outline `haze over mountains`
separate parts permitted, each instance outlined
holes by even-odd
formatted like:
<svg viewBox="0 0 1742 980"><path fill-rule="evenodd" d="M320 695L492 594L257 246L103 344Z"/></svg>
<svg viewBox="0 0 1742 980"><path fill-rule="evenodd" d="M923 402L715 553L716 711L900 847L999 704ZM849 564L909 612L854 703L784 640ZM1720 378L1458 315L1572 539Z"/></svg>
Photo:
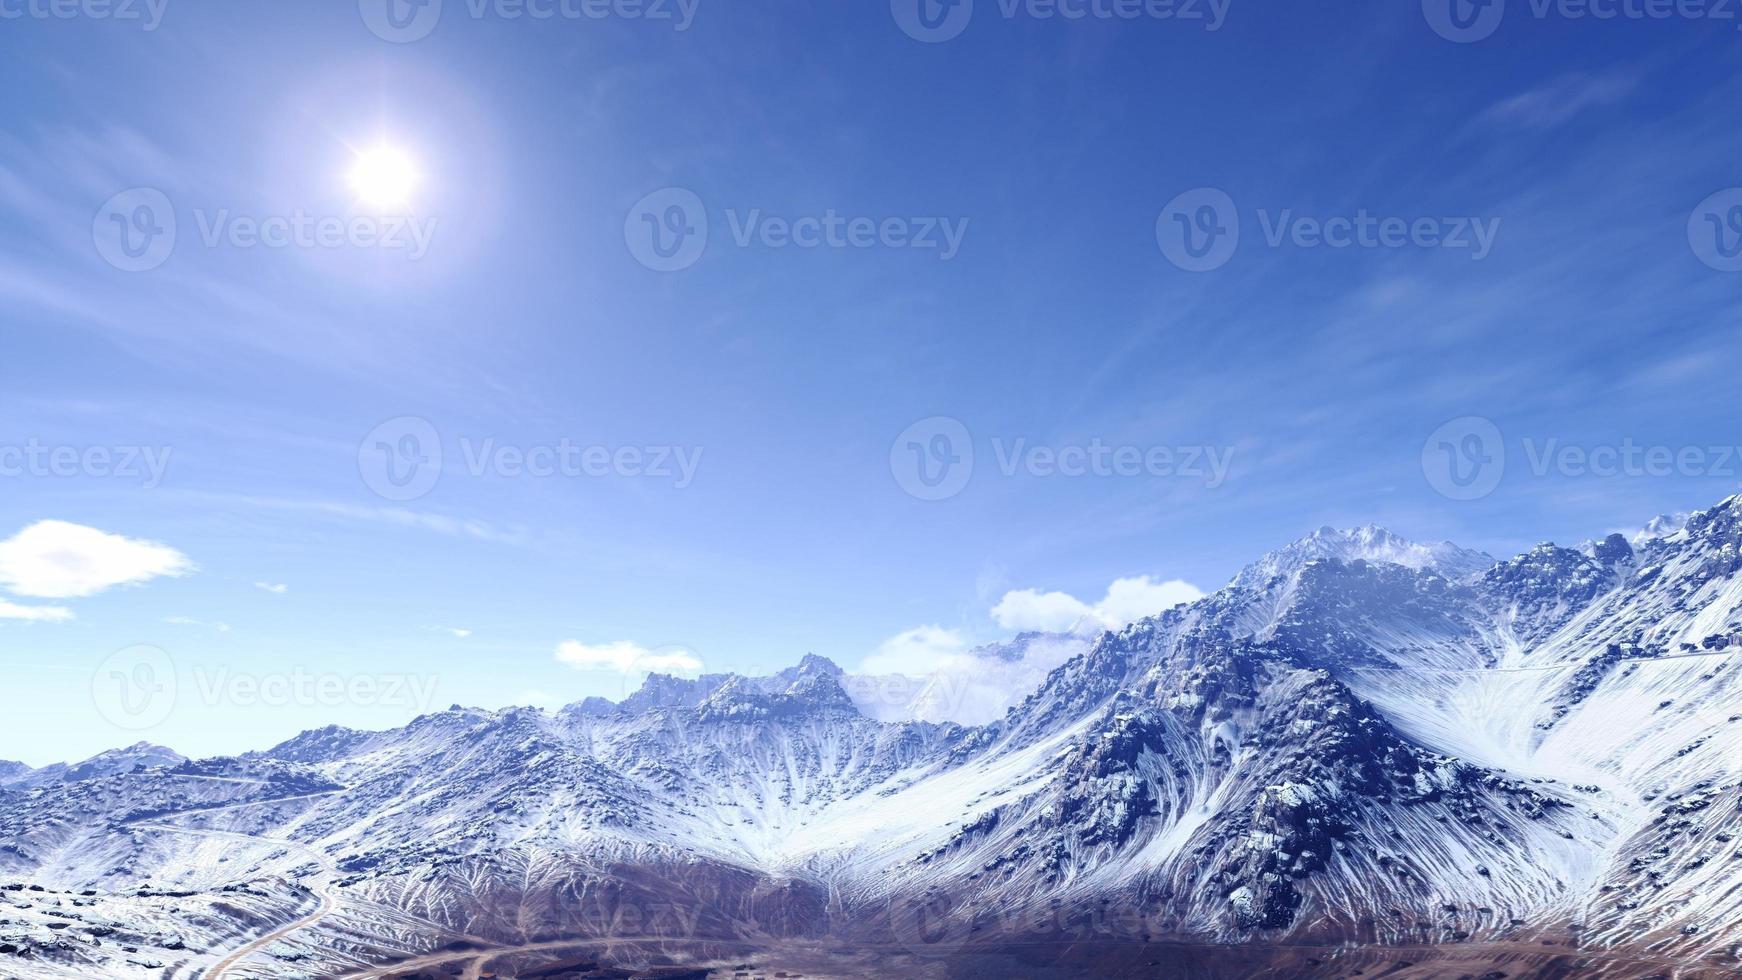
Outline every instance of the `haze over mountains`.
<svg viewBox="0 0 1742 980"><path fill-rule="evenodd" d="M1715 977L1742 970L1742 686L1734 659L1742 633L1742 496L1707 510L1569 548L1546 544L1502 561L1448 544L1417 545L1376 527L1318 531L1252 563L1219 592L1093 639L1033 633L975 656L1034 674L1034 689L995 714L990 692L927 682L889 693L814 656L772 676L653 677L621 705L593 699L558 710L451 708L390 732L315 729L265 751L193 762L144 743L70 767L0 769L0 877L11 906L0 919L0 973L17 977L364 976L397 963L432 970L529 965L582 951L636 967L722 962L790 949L875 951L884 971L946 975L964 953L1068 936L1076 945L1191 942L1258 948L1351 941L1426 950L1579 944L1591 975L1648 975L1661 960Z"/></svg>

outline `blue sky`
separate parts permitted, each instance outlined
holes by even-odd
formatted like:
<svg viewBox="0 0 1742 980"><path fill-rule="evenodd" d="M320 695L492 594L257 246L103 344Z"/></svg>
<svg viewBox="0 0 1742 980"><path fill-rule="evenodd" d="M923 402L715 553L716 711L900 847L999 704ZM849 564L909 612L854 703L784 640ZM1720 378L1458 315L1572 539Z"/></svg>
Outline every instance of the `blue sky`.
<svg viewBox="0 0 1742 980"><path fill-rule="evenodd" d="M195 755L257 747L321 723L384 727L415 713L402 699L352 695L268 703L226 686L236 677L428 678L434 707L564 701L620 693L634 651L718 670L771 670L813 651L849 666L911 664L928 646L990 641L1025 623L993 612L1010 591L1066 592L1092 607L1117 579L1219 586L1246 560L1318 526L1368 523L1500 553L1637 525L1657 513L1711 504L1742 483L1729 383L1738 365L1737 276L1698 236L1739 231L1720 192L1740 184L1735 21L1576 19L1515 1L1490 38L1458 44L1436 35L1417 4L1232 4L1219 30L1176 19L1043 19L982 0L959 37L915 41L885 4L696 5L687 30L637 16L521 18L451 0L428 36L402 43L373 34L357 7L167 1L159 22L22 16L0 22L0 344L0 448L146 449L169 457L157 480L82 461L67 476L22 463L0 481L0 653L8 667L0 756L42 764L146 737ZM181 682L173 708L146 728L120 727L95 693L124 649L161 649ZM1163 246L1175 201L1203 187L1223 192L1242 235L1218 268L1186 272ZM1448 420L1454 454L1497 432L1507 466L1475 500L1440 492L1423 447ZM348 185L359 152L382 144L414 160L418 182L391 228ZM416 257L348 231L339 245L253 243L236 221L351 220L370 231L429 232ZM102 236L135 213L141 187L161 195L177 225L171 251L130 272ZM668 217L673 187L707 219L706 250L663 272L634 231ZM443 455L437 482L409 500L369 469L424 424ZM1432 232L1396 246L1331 248L1301 222L1366 216ZM592 474L526 476L495 450L640 449ZM1058 475L1043 458L1000 464L1017 446L1125 450L1136 471ZM1693 454L1666 471L1536 462L1549 446ZM954 495L924 500L900 461L951 457L964 432L975 461ZM785 245L780 223L833 217L877 230L859 247ZM47 520L104 533L67 544L15 536ZM43 585L43 564L88 562L80 582ZM1438 243L1478 227L1493 231L1485 250Z"/></svg>

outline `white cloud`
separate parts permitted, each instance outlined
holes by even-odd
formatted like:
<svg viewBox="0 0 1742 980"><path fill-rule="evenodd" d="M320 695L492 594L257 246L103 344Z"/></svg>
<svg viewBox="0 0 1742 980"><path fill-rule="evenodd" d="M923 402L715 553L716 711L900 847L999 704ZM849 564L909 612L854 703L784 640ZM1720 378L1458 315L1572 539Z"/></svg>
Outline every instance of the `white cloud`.
<svg viewBox="0 0 1742 980"><path fill-rule="evenodd" d="M173 625L208 628L221 633L228 633L232 629L228 624L221 622L208 622L185 616L173 616L164 618L163 622Z"/></svg>
<svg viewBox="0 0 1742 980"><path fill-rule="evenodd" d="M456 638L463 639L471 637L474 632L470 629L465 628L443 627L441 629Z"/></svg>
<svg viewBox="0 0 1742 980"><path fill-rule="evenodd" d="M965 644L954 631L925 626L889 640L842 683L862 714L885 721L951 721L963 724L982 724L1001 718L1010 706L1038 688L1051 670L1087 649L1092 641L1084 636L1041 637L1016 646L996 647L993 652L964 649Z"/></svg>
<svg viewBox="0 0 1742 980"><path fill-rule="evenodd" d="M72 620L75 616L70 609L63 607L41 606L23 606L0 600L0 619L15 619L30 622L62 622Z"/></svg>
<svg viewBox="0 0 1742 980"><path fill-rule="evenodd" d="M1030 641L1019 647L1020 659L978 654L962 631L934 625L920 626L887 639L853 671L856 678L903 677L924 679L922 686L887 685L888 691L874 684L854 699L866 713L879 718L917 718L979 723L999 717L1010 703L1035 689L1050 670L1083 651L1099 629L1115 629L1204 595L1201 590L1182 580L1156 581L1147 576L1117 579L1098 602L1090 604L1068 594L1029 589L1008 591L991 611L995 621L1006 630L1074 634Z"/></svg>
<svg viewBox="0 0 1742 980"><path fill-rule="evenodd" d="M68 522L47 520L28 526L8 540L0 541L0 587L16 595L40 598L76 598L94 595L115 586L140 583L162 576L180 576L195 569L191 560L175 549L153 542L128 538Z"/></svg>
<svg viewBox="0 0 1742 980"><path fill-rule="evenodd" d="M1106 595L1095 607L1095 613L1101 623L1111 629L1116 629L1184 603L1192 602L1203 597L1204 591L1183 580L1153 581L1147 575L1133 578L1121 578L1111 584Z"/></svg>
<svg viewBox="0 0 1742 980"><path fill-rule="evenodd" d="M1032 589L1008 591L992 610L993 619L1003 628L1021 631L1033 630L1059 632L1089 629L1117 629L1182 603L1196 600L1204 594L1199 588L1182 580L1155 581L1148 576L1118 579L1109 586L1107 593L1100 601L1092 605L1064 592L1042 592Z"/></svg>
<svg viewBox="0 0 1742 980"><path fill-rule="evenodd" d="M863 662L859 672L866 674L898 674L910 676L926 676L937 670L951 658L966 652L969 643L959 631L932 625L910 629L883 642L874 653Z"/></svg>
<svg viewBox="0 0 1742 980"><path fill-rule="evenodd" d="M990 612L994 620L1005 629L1056 632L1068 631L1081 622L1094 619L1093 608L1071 595L1058 591L1044 593L1033 589L1008 591Z"/></svg>
<svg viewBox="0 0 1742 980"><path fill-rule="evenodd" d="M264 591L277 595L286 595L289 591L289 585L282 583L271 583L262 581L254 582L255 587Z"/></svg>
<svg viewBox="0 0 1742 980"><path fill-rule="evenodd" d="M693 676L700 673L703 666L701 660L689 651L679 648L663 648L655 652L629 641L592 645L569 639L558 646L555 656L558 661L580 670L616 672L627 675L633 673L657 673Z"/></svg>

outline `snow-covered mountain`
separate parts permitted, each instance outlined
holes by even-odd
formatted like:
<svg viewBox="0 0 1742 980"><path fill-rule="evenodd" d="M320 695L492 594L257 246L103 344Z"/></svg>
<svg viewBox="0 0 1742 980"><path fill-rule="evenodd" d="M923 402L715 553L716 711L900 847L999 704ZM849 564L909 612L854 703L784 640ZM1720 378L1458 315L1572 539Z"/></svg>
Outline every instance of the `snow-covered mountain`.
<svg viewBox="0 0 1742 980"><path fill-rule="evenodd" d="M0 886L18 885L0 931L0 973L22 977L159 976L164 963L227 976L372 976L375 969L500 971L584 953L634 965L728 963L753 955L890 955L884 974L915 975L976 951L1207 942L1298 957L1300 949L1398 948L1418 962L1480 947L1518 966L1578 944L1578 976L1738 975L1742 919L1742 496L1637 544L1618 534L1581 549L1545 544L1502 562L1449 545L1417 546L1377 528L1318 532L1252 564L1222 591L1094 640L1052 669L1027 696L984 725L878 720L859 681L817 656L770 677L655 677L621 705L593 699L560 710L451 708L387 733L324 728L243 758L100 766L0 794ZM1317 955L1274 976L1317 976ZM1213 975L1259 975L1242 960Z"/></svg>
<svg viewBox="0 0 1742 980"><path fill-rule="evenodd" d="M141 741L128 747L109 750L75 764L56 763L36 770L21 763L0 761L0 788L12 789L88 779L100 776L131 772L139 769L175 765L185 761L184 757L168 748Z"/></svg>
<svg viewBox="0 0 1742 980"><path fill-rule="evenodd" d="M1383 527L1366 525L1355 529L1340 530L1327 526L1259 559L1241 570L1232 581L1231 586L1242 588L1261 588L1276 579L1289 576L1312 561L1330 559L1346 563L1366 561L1398 565L1417 570L1430 571L1451 579L1463 579L1495 564L1495 559L1484 553L1461 548L1449 542L1421 544L1398 537Z"/></svg>

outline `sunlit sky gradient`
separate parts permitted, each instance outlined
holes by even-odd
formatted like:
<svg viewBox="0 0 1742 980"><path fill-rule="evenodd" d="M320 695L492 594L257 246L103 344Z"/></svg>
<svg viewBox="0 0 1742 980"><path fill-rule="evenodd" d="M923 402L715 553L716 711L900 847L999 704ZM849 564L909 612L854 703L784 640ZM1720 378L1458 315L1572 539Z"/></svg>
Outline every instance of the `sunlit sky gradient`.
<svg viewBox="0 0 1742 980"><path fill-rule="evenodd" d="M1417 4L1234 4L1219 32L1180 22L1006 19L986 0L960 38L926 45L899 30L887 4L700 4L689 31L639 19L475 19L455 0L429 37L401 45L375 36L354 5L168 2L160 27L93 19L0 21L0 344L0 446L157 447L172 452L161 486L99 475L0 477L0 540L49 519L172 547L195 567L82 597L37 599L0 585L0 602L68 609L66 622L0 618L0 756L43 764L147 737L193 755L254 748L326 722L385 728L414 713L396 705L261 706L187 695L150 731L120 731L92 706L93 673L115 649L150 643L185 670L437 677L436 704L563 703L622 691L618 673L558 661L563 642L691 651L711 670L777 669L810 650L855 667L897 635L968 644L1007 634L991 611L1009 590L1063 591L1093 605L1118 578L1220 585L1247 559L1321 525L1367 523L1501 553L1638 525L1656 513L1710 504L1737 487L1742 459L1717 474L1607 478L1531 472L1520 442L1698 447L1742 444L1733 397L1742 277L1703 265L1688 242L1689 215L1710 193L1742 183L1735 23L1538 20L1519 10L1487 41L1454 45L1431 32ZM420 259L382 248L206 245L203 226L240 217L352 215L354 150L387 141L418 161L414 215L436 224ZM1258 213L1500 219L1494 250L1268 248ZM1216 447L1234 460L1220 487L1190 478L1001 476L992 439L1048 446ZM468 476L463 441L522 447L689 447L702 453L690 484L660 478ZM739 246L733 223L761 215L967 219L958 255L923 249ZM1423 442L1448 418L1492 418L1513 452L1498 490L1476 501L1449 501L1423 477ZM1187 274L1157 248L1157 213L1199 186L1225 190L1243 211L1241 248L1222 269ZM975 475L958 495L933 503L907 494L890 469L896 435L933 415L959 419L975 443ZM427 419L444 447L442 480L414 500L384 500L359 475L359 445L385 419ZM178 220L174 253L151 271L122 272L98 254L92 219L117 192L158 189ZM708 250L681 272L651 271L625 242L637 202L668 186L691 190L709 212Z"/></svg>

